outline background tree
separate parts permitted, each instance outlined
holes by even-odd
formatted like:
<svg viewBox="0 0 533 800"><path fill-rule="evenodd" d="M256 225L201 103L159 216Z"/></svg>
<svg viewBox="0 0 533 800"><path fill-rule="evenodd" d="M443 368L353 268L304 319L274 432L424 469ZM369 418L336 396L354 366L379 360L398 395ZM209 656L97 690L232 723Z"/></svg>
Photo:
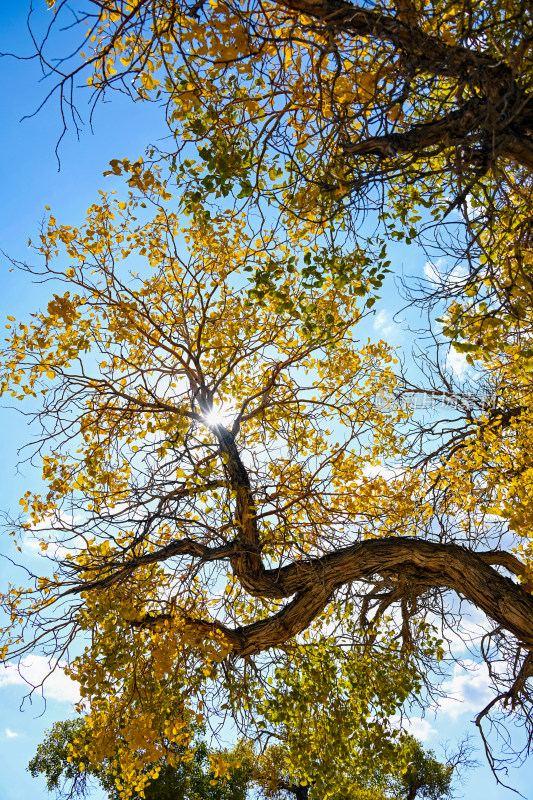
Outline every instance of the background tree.
<svg viewBox="0 0 533 800"><path fill-rule="evenodd" d="M432 751L425 751L418 741L411 736L404 743L406 764L398 764L396 771L382 770L380 762L375 762L373 771L364 784L351 774L351 765L345 765L343 780L335 782L335 789L330 796L335 800L346 800L351 797L355 800L415 800L415 798L427 798L427 800L444 800L452 795L453 764L443 764L436 759ZM290 774L283 771L284 755L282 746L272 745L255 763L251 778L257 786L260 794L269 800L305 800L323 797L321 793L316 791L314 783L301 783L293 780ZM344 783L344 788L337 788Z"/></svg>
<svg viewBox="0 0 533 800"><path fill-rule="evenodd" d="M48 791L55 791L59 798L83 798L90 794L91 783L98 782L112 800L119 800L120 794L116 784L117 772L111 753L100 765L94 766L88 758L81 762L85 768L81 771L79 759L73 757L75 742L83 733L84 722L83 718L56 723L39 746L34 757L27 767L34 778L41 774L46 778ZM159 774L145 787L143 796L148 800L244 800L249 780L249 767L244 760L240 766L230 768L223 781L214 780L214 773L210 770L209 749L201 731L197 731L191 742L191 748L177 748L178 761L173 767L164 762L159 765ZM137 800L141 795L134 793L133 798Z"/></svg>
<svg viewBox="0 0 533 800"><path fill-rule="evenodd" d="M315 782L303 784L295 783L282 766L287 763L287 754L282 744L268 746L261 754L255 751L252 743L239 742L232 750L225 752L225 758L239 765L230 768L223 780L216 780L210 768L209 749L199 731L187 749L181 748L179 752L180 759L175 767L161 762L159 775L143 789L146 800L241 800L258 792L267 799L293 797L297 800L325 796L316 792ZM331 795L336 800L343 800L348 797L358 800L391 800L404 797L411 800L417 797L439 800L449 797L454 767L437 761L431 751L426 752L415 738L408 737L403 745L408 754L407 770L400 761L394 775L382 770L379 761L374 763L371 775L362 786L360 776L351 774L350 765L344 765L345 776L342 781L349 788L344 792L338 790ZM116 770L112 766L112 756L96 767L87 758L83 763L85 768L81 772L73 756L76 740L82 732L85 721L81 718L56 723L40 745L28 768L34 778L41 774L46 778L48 791L55 791L57 798L83 798L90 794L91 783L98 782L111 799L120 798L116 785Z"/></svg>
<svg viewBox="0 0 533 800"><path fill-rule="evenodd" d="M417 740L413 738L409 744L409 763L406 771L398 773L395 783L402 796L409 800L415 800L415 798L424 798L428 800L439 800L450 796L453 773L454 768L452 764L442 764L434 756L432 750L426 753Z"/></svg>

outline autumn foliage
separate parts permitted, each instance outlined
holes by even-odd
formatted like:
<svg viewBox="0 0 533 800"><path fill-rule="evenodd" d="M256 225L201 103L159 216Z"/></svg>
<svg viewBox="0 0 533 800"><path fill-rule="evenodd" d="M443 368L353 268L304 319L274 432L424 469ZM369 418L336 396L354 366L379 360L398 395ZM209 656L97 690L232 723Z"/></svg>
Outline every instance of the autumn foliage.
<svg viewBox="0 0 533 800"><path fill-rule="evenodd" d="M532 410L530 195L533 160L532 40L519 3L390 2L361 7L338 0L184 4L161 0L95 3L78 24L89 27L86 46L73 70L54 67L63 113L70 85L85 73L95 100L116 87L143 101L163 101L175 145L134 160L116 157L106 174L123 181L119 190L102 191L77 228L48 215L35 248L38 266L21 265L30 274L54 282L47 306L24 323L11 318L2 364L2 394L30 402L40 434L33 455L42 465L43 490L28 489L9 530L19 548L36 536L45 562L42 574L1 596L8 618L2 657L13 659L38 646L78 681L88 722L72 751L96 764L115 751L122 797L138 791L185 746L196 724L231 724L261 745L282 734L285 772L321 797L344 790L348 774L368 782L374 760L408 771L407 740L397 717L437 679L451 628L457 636L464 600L482 611L487 621L479 654L490 664L495 697L476 719L516 716L532 735L530 680L533 675ZM365 325L392 265L386 251L393 240L420 244L456 259L449 273L405 290L409 301L425 306L434 345L415 374L385 341L370 341ZM454 380L441 356L449 342L469 357L471 384ZM438 401L439 411L431 421L417 412L413 397ZM229 766L222 755L212 763L213 775L223 777ZM48 2L59 20L66 4ZM374 227L359 226L366 214Z"/></svg>

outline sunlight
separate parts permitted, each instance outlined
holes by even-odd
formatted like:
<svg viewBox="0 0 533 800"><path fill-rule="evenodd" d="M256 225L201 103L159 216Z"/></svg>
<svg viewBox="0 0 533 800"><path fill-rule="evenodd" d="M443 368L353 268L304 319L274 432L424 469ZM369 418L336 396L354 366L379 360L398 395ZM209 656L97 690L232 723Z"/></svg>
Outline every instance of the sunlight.
<svg viewBox="0 0 533 800"><path fill-rule="evenodd" d="M207 425L212 426L223 424L224 418L221 408L215 407L212 410L205 418Z"/></svg>
<svg viewBox="0 0 533 800"><path fill-rule="evenodd" d="M205 423L209 426L222 425L228 426L233 419L236 412L234 408L226 405L220 405L218 406L214 405L210 413L204 416Z"/></svg>

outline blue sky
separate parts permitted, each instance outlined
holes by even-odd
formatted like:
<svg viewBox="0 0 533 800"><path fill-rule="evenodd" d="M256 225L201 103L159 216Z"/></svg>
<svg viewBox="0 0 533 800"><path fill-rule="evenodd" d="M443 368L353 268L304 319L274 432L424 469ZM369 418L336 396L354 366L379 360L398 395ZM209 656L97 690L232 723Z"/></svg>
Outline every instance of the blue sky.
<svg viewBox="0 0 533 800"><path fill-rule="evenodd" d="M59 172L54 150L61 129L56 102L52 102L36 116L21 123L20 118L35 111L46 93L36 62L22 62L3 57L0 61L0 77L3 88L3 124L0 130L0 173L2 189L0 200L0 248L13 258L23 259L28 256L27 238L36 237L46 204L51 206L58 220L77 224L100 189L112 184L102 175L110 159L124 156L135 158L142 154L146 145L165 135L163 116L155 107L132 103L118 96L98 109L94 121L94 135L86 128L78 142L73 132L67 135L60 148L61 168ZM56 675L45 690L46 705L40 697L20 708L26 686L14 669L0 670L0 800L30 800L47 795L43 782L33 780L25 770L45 729L71 713L75 687L63 674ZM456 670L449 676L448 687L460 699L446 702L437 718L431 712L414 722L413 731L439 752L439 742L456 740L468 731L475 733L470 721L487 697L486 676L474 663L471 671ZM19 496L38 478L31 468L23 466L16 472L17 447L27 439L28 431L24 417L7 409L2 409L2 480L0 484L0 509L17 509ZM3 256L0 261L1 279L0 316L11 314L20 318L47 301L48 287L29 283L28 276L10 271L11 265ZM0 14L0 51L30 52L31 44L26 29L27 0L2 0ZM488 800L503 800L514 795L496 785L487 767L483 766L472 773L463 794ZM401 344L406 333L391 320L397 301L397 294L391 286L383 307L370 326L393 344ZM403 266L406 272L423 274L425 256L416 250L395 249L394 268ZM532 797L533 771L532 766L525 766L508 777L512 785L527 797ZM45 664L35 659L27 668L28 677L42 675ZM0 561L0 578L3 584L12 577L6 563ZM462 369L460 360L455 359L456 370ZM36 0L36 6L45 5L44 0Z"/></svg>

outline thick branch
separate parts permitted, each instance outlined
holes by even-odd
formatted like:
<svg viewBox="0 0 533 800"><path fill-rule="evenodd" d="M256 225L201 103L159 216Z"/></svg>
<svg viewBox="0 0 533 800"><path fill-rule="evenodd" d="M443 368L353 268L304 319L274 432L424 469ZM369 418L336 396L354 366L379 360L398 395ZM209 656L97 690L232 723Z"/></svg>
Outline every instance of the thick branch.
<svg viewBox="0 0 533 800"><path fill-rule="evenodd" d="M503 143L501 149L503 155L533 171L533 140L528 136L516 133L507 137Z"/></svg>
<svg viewBox="0 0 533 800"><path fill-rule="evenodd" d="M235 652L240 655L256 653L264 649L281 644L305 629L313 618L326 606L335 589L350 583L387 574L401 575L406 584L406 591L419 593L430 588L454 591L477 607L500 626L511 633L529 650L533 650L533 598L527 589L504 577L486 561L508 566L514 557L504 558L502 554L477 554L457 545L445 545L404 537L379 540L368 540L307 562L297 562L277 570L266 571L260 578L260 584L277 582L280 590L286 596L296 592L296 597L280 612L266 620L227 633L231 640L237 635L242 642L242 646L234 645ZM256 586L257 594L261 594L260 586Z"/></svg>
<svg viewBox="0 0 533 800"><path fill-rule="evenodd" d="M524 92L515 79L512 68L501 59L462 45L446 44L442 39L420 30L413 18L408 21L339 0L276 0L281 6L319 19L337 29L390 44L403 54L413 70L455 79L458 86L467 84L475 95L460 108L440 120L415 126L409 131L370 138L365 141L344 145L345 152L354 155L369 155L394 156L399 153L419 154L425 148L441 143L446 146L463 142L467 135L484 129L493 156L502 155L529 169L533 169L532 98ZM473 159L480 155L474 151Z"/></svg>
<svg viewBox="0 0 533 800"><path fill-rule="evenodd" d="M428 123L416 125L406 132L374 137L355 143L347 143L343 145L343 150L349 155L369 155L394 156L404 153L419 153L426 148L442 143L448 146L466 141L465 136L472 130L477 128L487 110L487 102L477 97L465 103L463 107L438 120Z"/></svg>
<svg viewBox="0 0 533 800"><path fill-rule="evenodd" d="M334 588L318 584L314 590L298 593L295 598L280 611L268 618L249 625L232 629L218 622L212 622L187 617L186 621L191 625L206 633L212 630L221 631L231 645L234 654L242 657L259 653L266 649L280 645L307 628L314 618L320 613L330 600ZM153 618L154 622L159 619L166 618L166 614Z"/></svg>
<svg viewBox="0 0 533 800"><path fill-rule="evenodd" d="M337 28L362 36L366 36L388 42L406 54L415 67L441 75L454 77L484 84L487 78L487 70L492 71L493 81L503 73L512 75L510 68L490 56L459 45L448 45L441 39L424 32L417 26L380 12L339 0L277 0L279 5L291 10L314 17L328 23Z"/></svg>
<svg viewBox="0 0 533 800"><path fill-rule="evenodd" d="M477 607L500 626L510 632L528 649L533 651L533 580L528 579L526 567L514 555L501 551L474 553L457 545L432 543L407 537L363 541L316 559L292 563L284 567L248 574L245 588L256 596L278 599L294 597L282 610L267 619L234 630L216 623L199 620L189 622L205 630L215 627L225 633L237 655L249 655L279 645L306 629L310 623L325 607L336 589L353 582L400 574L409 597L431 588L454 591ZM70 589L66 594L111 586L129 575L137 566L164 560L178 554L194 556L204 561L234 559L239 543L209 549L186 538L175 542L156 552L131 560L114 574ZM521 586L499 574L493 565L502 566L526 580Z"/></svg>
<svg viewBox="0 0 533 800"><path fill-rule="evenodd" d="M503 551L491 551L478 554L486 564L502 566L510 572L522 580L522 586L528 592L533 593L533 579L527 577L527 572L525 566L517 557L510 553Z"/></svg>
<svg viewBox="0 0 533 800"><path fill-rule="evenodd" d="M235 441L235 436L222 425L215 425L211 427L219 442L220 449L226 460L226 467L229 478L231 489L235 496L235 520L239 531L238 537L241 547L237 549L231 560L233 570L240 580L245 589L253 588L254 581L261 579L264 569L260 554L260 541L257 523L257 514L249 477L240 457Z"/></svg>

